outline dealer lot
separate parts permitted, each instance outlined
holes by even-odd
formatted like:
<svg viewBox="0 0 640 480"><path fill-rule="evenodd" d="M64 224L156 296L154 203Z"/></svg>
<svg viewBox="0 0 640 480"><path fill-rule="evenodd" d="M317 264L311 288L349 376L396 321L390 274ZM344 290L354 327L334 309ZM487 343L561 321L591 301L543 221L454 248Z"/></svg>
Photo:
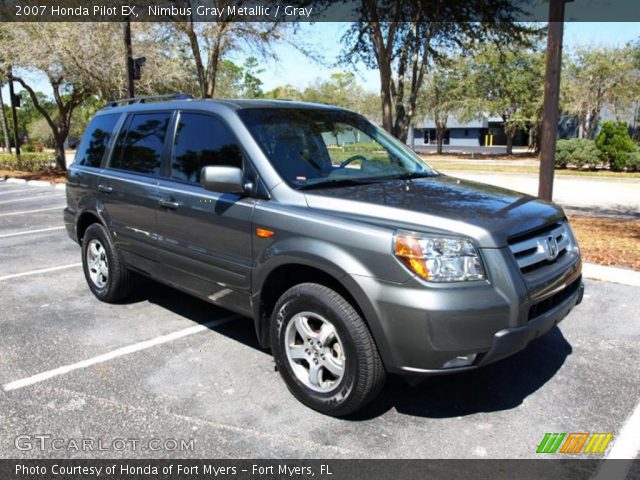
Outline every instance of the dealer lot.
<svg viewBox="0 0 640 480"><path fill-rule="evenodd" d="M305 408L290 395L275 369L270 355L258 347L250 319L244 319L149 280L140 280L132 299L119 305L102 304L90 294L81 271L79 250L62 227L63 189L0 183L0 403L0 456L7 458L82 457L318 458L333 457L381 458L536 457L535 449L546 432L613 432L615 437L636 407L639 395L640 361L640 288L586 280L585 301L559 326L515 356L475 372L429 378L417 387L409 387L401 378L390 378L381 396L364 411L348 419L332 419ZM16 439L41 434L63 440L52 447ZM76 451L73 441L100 439L105 450ZM114 439L139 440L138 448L115 449ZM165 440L192 441L193 448L181 450ZM160 439L166 450L154 450L145 447L149 439Z"/></svg>

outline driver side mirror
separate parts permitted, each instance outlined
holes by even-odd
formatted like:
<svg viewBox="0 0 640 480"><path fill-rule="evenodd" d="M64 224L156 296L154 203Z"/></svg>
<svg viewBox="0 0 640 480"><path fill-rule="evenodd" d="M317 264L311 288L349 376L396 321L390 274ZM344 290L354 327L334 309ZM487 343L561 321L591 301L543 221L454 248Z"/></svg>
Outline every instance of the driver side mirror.
<svg viewBox="0 0 640 480"><path fill-rule="evenodd" d="M224 193L245 194L245 188L243 180L244 176L242 169L230 166L206 166L201 169L200 180L201 186L207 190Z"/></svg>

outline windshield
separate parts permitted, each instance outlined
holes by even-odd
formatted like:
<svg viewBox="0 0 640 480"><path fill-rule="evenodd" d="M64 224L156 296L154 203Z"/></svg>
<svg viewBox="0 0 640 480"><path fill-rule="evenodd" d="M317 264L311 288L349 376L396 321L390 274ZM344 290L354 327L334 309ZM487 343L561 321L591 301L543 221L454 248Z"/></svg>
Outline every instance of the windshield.
<svg viewBox="0 0 640 480"><path fill-rule="evenodd" d="M299 189L334 186L345 184L369 183L394 179L422 177L437 174L427 164L404 145L360 116L349 112L312 109L273 108L269 109L247 109L237 112L242 120L282 178L291 186Z"/></svg>

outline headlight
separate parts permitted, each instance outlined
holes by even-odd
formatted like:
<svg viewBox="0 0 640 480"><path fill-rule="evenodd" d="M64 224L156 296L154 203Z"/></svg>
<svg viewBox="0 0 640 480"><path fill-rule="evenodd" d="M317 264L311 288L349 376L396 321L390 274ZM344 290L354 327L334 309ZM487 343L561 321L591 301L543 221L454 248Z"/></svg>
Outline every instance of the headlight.
<svg viewBox="0 0 640 480"><path fill-rule="evenodd" d="M436 237L419 235L410 232L398 231L395 236L394 249L396 257L406 265L410 270L428 282L452 282L476 280L481 280L485 278L485 272L477 250L471 242L465 239Z"/></svg>

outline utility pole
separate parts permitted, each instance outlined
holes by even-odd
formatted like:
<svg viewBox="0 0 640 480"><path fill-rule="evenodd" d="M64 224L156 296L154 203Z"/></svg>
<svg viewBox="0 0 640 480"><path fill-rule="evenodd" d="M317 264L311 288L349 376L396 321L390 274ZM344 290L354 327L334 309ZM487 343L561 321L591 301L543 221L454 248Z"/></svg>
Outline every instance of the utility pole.
<svg viewBox="0 0 640 480"><path fill-rule="evenodd" d="M14 140L16 156L20 157L20 142L18 128L17 109L16 111L15 96L13 82L12 72L12 68L13 67L9 66L9 77L8 79L10 102L12 113L12 118L14 130Z"/></svg>
<svg viewBox="0 0 640 480"><path fill-rule="evenodd" d="M4 102L2 94L2 90L3 84L0 78L0 109L1 107L0 116L0 123L2 123L2 129L5 151L10 154L12 150L9 137L8 126L6 114L4 107Z"/></svg>
<svg viewBox="0 0 640 480"><path fill-rule="evenodd" d="M555 151L558 126L562 52L565 3L573 0L549 0L549 9L545 79L544 88L544 95L543 116L541 138L540 165L538 197L547 200L552 200L553 190Z"/></svg>
<svg viewBox="0 0 640 480"><path fill-rule="evenodd" d="M134 98L135 94L134 85L133 58L132 46L131 39L131 30L130 17L127 17L123 24L126 62L127 88L129 98Z"/></svg>

